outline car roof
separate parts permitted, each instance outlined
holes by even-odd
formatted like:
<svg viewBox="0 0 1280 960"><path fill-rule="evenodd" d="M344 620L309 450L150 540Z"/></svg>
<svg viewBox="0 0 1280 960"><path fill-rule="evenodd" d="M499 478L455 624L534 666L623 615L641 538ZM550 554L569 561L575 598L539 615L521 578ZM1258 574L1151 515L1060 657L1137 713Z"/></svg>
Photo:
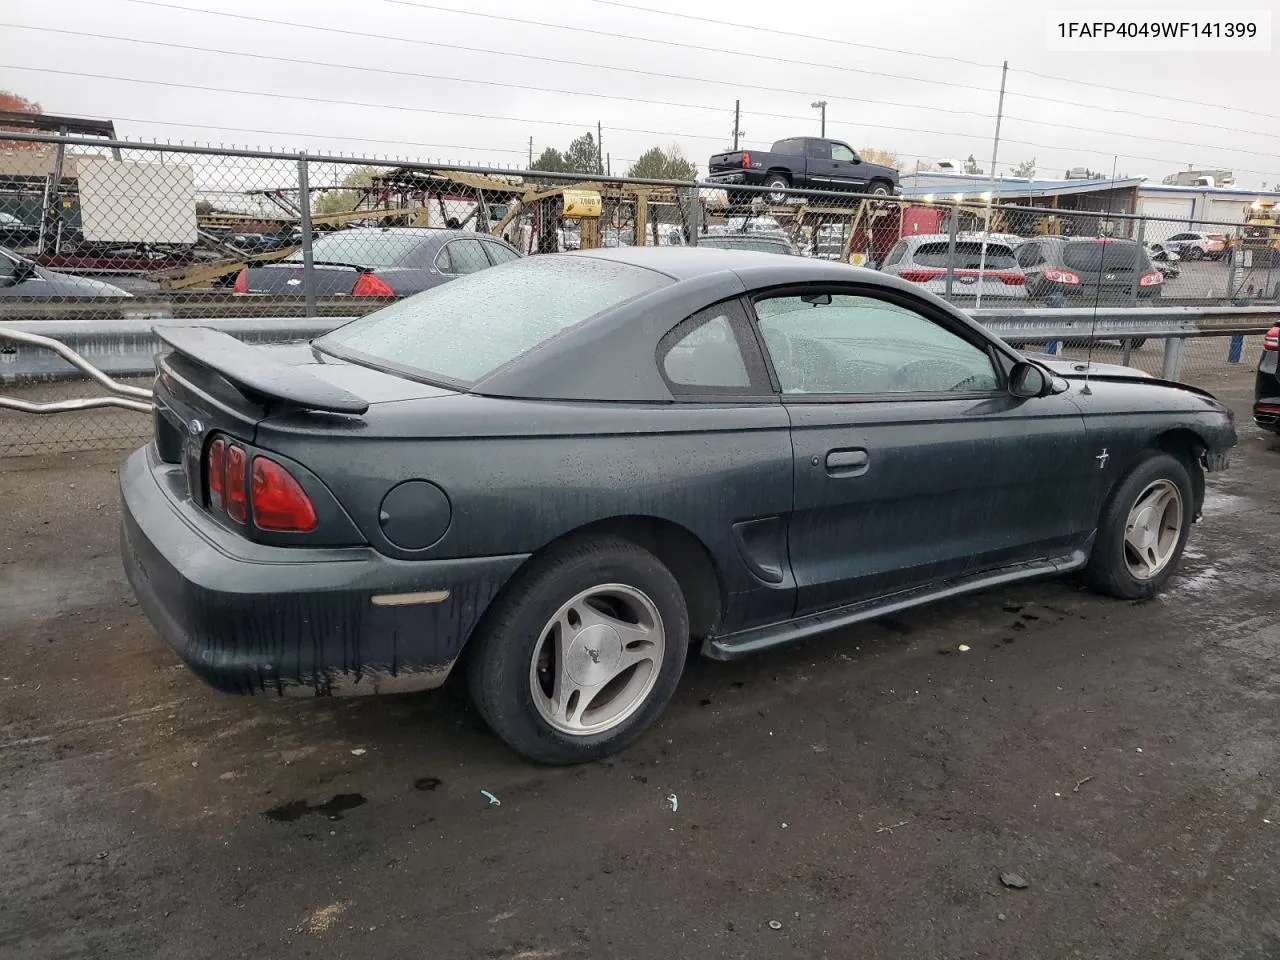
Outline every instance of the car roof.
<svg viewBox="0 0 1280 960"><path fill-rule="evenodd" d="M711 248L700 250L691 246L669 246L665 247L624 247L579 251L564 255L597 257L661 272L679 282L722 274L726 277L735 275L750 288L779 268L780 259L777 254L750 250ZM781 258L787 265L784 269L797 275L789 278L796 282L867 280L883 276L873 271L858 271L868 276L850 277L851 266L827 261L798 257L796 263Z"/></svg>

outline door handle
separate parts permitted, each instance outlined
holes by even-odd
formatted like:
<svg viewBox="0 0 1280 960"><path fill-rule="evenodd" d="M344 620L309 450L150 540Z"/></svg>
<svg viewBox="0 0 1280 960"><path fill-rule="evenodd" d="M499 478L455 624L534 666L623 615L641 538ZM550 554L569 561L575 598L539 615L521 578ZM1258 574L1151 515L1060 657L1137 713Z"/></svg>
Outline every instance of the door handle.
<svg viewBox="0 0 1280 960"><path fill-rule="evenodd" d="M829 475L842 477L859 476L867 471L869 464L869 453L864 449L847 449L829 451L826 457L826 468Z"/></svg>

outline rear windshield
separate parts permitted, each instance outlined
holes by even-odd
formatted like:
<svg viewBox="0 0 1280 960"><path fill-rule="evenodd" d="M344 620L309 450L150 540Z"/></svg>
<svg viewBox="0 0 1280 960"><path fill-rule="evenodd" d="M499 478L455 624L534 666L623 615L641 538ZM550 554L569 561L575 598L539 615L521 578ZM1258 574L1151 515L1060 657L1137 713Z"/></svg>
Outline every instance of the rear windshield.
<svg viewBox="0 0 1280 960"><path fill-rule="evenodd" d="M1068 243L1064 245L1063 257L1064 265L1073 270L1088 272L1098 272L1104 270L1133 270L1139 263L1139 250L1136 245L1127 243L1086 243Z"/></svg>
<svg viewBox="0 0 1280 960"><path fill-rule="evenodd" d="M607 260L573 255L546 255L514 261L461 277L357 319L314 342L321 349L358 360L378 362L432 379L470 383L486 375L562 332L615 306L673 282L664 274Z"/></svg>
<svg viewBox="0 0 1280 960"><path fill-rule="evenodd" d="M948 241L925 243L917 247L912 260L918 265L932 267L948 267ZM957 242L954 265L956 269L978 269L984 265L981 242ZM985 267L989 269L1011 269L1017 266L1013 251L1006 244L988 243L986 247Z"/></svg>
<svg viewBox="0 0 1280 960"><path fill-rule="evenodd" d="M333 263L372 268L390 268L400 266L425 242L424 236L392 233L340 232L317 238L313 244L313 260L319 263ZM297 251L285 258L289 262L300 262L304 259L301 251Z"/></svg>
<svg viewBox="0 0 1280 960"><path fill-rule="evenodd" d="M788 242L780 240L770 240L766 238L745 236L743 237L707 237L699 239L698 245L713 248L744 250L760 252L790 254L791 250Z"/></svg>

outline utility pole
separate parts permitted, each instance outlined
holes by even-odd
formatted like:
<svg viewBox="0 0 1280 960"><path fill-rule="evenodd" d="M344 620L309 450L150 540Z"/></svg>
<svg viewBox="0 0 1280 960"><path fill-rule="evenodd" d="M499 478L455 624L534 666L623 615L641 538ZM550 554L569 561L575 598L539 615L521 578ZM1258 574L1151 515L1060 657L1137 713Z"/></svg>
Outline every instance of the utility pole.
<svg viewBox="0 0 1280 960"><path fill-rule="evenodd" d="M739 149L740 128L740 100L735 100L734 122L733 135L733 150L736 151Z"/></svg>
<svg viewBox="0 0 1280 960"><path fill-rule="evenodd" d="M597 164L600 172L604 172L604 167L602 145L602 123L598 121L597 140Z"/></svg>
<svg viewBox="0 0 1280 960"><path fill-rule="evenodd" d="M605 171L607 175L611 176L611 154L606 153L606 169Z"/></svg>
<svg viewBox="0 0 1280 960"><path fill-rule="evenodd" d="M530 136L529 140L528 157L528 169L532 169L533 159L533 136Z"/></svg>
<svg viewBox="0 0 1280 960"><path fill-rule="evenodd" d="M811 103L811 107L820 111L820 136L825 138L825 116L827 104L826 100L822 100Z"/></svg>
<svg viewBox="0 0 1280 960"><path fill-rule="evenodd" d="M985 224L980 259L977 296L975 302L975 309L981 308L981 297L988 238L991 230L992 207L995 201L996 170L1003 106L1005 95L1008 66L1007 60L1003 61L993 144Z"/></svg>

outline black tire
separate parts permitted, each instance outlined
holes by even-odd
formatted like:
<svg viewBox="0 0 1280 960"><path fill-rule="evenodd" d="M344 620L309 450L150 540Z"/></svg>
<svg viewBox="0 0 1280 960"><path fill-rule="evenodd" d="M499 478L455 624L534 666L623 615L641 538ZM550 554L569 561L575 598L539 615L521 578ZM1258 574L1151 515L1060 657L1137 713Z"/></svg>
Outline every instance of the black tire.
<svg viewBox="0 0 1280 960"><path fill-rule="evenodd" d="M1091 557L1085 571L1086 582L1095 591L1121 599L1132 600L1149 599L1155 596L1176 570L1186 544L1195 511L1193 486L1187 465L1171 454L1150 450L1131 470L1115 490L1102 513ZM1162 568L1149 578L1135 578L1126 561L1125 533L1130 512L1141 495L1153 484L1162 480L1172 483L1181 497L1182 513L1181 525L1173 552Z"/></svg>
<svg viewBox="0 0 1280 960"><path fill-rule="evenodd" d="M874 196L887 197L892 195L892 190L890 185L880 181L873 181L869 184L867 192L869 196Z"/></svg>
<svg viewBox="0 0 1280 960"><path fill-rule="evenodd" d="M469 650L468 677L471 699L491 729L519 754L542 764L563 765L593 761L614 754L638 739L666 707L678 684L688 651L689 635L688 613L681 588L668 569L656 557L631 542L613 538L596 538L571 541L534 561L517 575L486 613ZM605 584L620 584L642 592L656 607L665 635L665 648L657 679L638 708L617 726L595 735L571 735L552 727L535 707L530 672L540 636L561 606L585 589Z"/></svg>
<svg viewBox="0 0 1280 960"><path fill-rule="evenodd" d="M1203 250L1200 247L1192 246L1186 249L1185 258L1192 261L1198 261L1203 259L1205 255Z"/></svg>
<svg viewBox="0 0 1280 960"><path fill-rule="evenodd" d="M731 190L727 192L727 201L730 207L736 207L749 206L754 196L751 192Z"/></svg>
<svg viewBox="0 0 1280 960"><path fill-rule="evenodd" d="M764 185L765 187L775 191L789 191L791 186L789 179L784 174L772 174L765 178ZM789 194L783 194L781 199L775 200L771 195L767 193L763 195L768 202L777 204L784 203L789 198Z"/></svg>

